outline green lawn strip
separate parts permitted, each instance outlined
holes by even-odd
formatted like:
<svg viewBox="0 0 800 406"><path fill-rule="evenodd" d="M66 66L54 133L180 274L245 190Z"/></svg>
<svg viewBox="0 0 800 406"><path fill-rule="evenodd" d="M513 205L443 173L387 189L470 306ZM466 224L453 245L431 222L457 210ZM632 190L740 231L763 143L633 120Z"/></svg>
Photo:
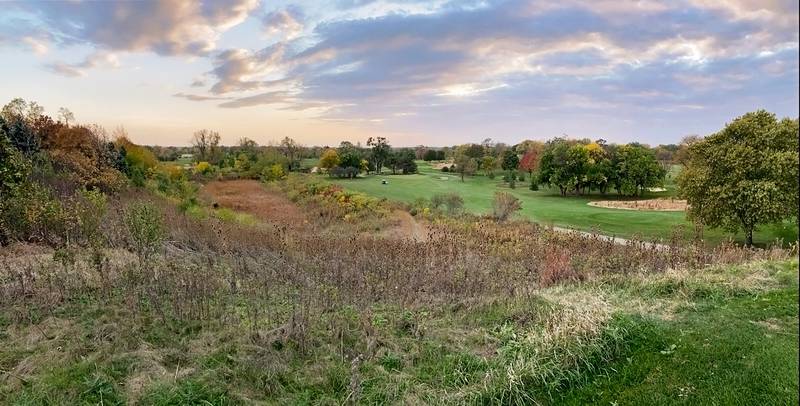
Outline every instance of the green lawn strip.
<svg viewBox="0 0 800 406"><path fill-rule="evenodd" d="M677 314L674 321L652 319L644 323L646 329L630 343L631 351L627 356L608 365L609 374L597 376L593 381L564 393L558 403L571 404L715 404L721 405L756 404L798 404L798 292L795 272L790 286L760 294L703 300Z"/></svg>
<svg viewBox="0 0 800 406"><path fill-rule="evenodd" d="M339 184L347 189L402 202L411 203L420 198L428 199L436 193L456 193L462 196L467 211L477 214L490 213L494 192L499 191L511 192L523 202L520 215L543 224L574 228L586 231L595 230L603 234L623 237L670 238L677 228L686 239L693 235L693 227L682 212L637 211L601 208L587 205L590 201L601 200L626 199L613 193L603 196L597 193L586 196L560 196L558 192L544 187L538 191L528 190L528 178L523 182L517 182L517 189L510 189L498 175L494 180L482 175L467 177L463 183L457 173L445 173L432 169L427 163L419 163L420 174L410 175L368 175L352 180L332 179L322 175L317 178ZM762 226L755 235L757 244L767 244L776 240L797 241L797 226L790 222L782 224ZM743 233L732 234L721 230L706 230L704 236L709 242L718 243L732 237L738 241L743 241ZM670 195L674 187L667 184L668 192L648 193L647 198ZM381 184L384 178L389 184Z"/></svg>

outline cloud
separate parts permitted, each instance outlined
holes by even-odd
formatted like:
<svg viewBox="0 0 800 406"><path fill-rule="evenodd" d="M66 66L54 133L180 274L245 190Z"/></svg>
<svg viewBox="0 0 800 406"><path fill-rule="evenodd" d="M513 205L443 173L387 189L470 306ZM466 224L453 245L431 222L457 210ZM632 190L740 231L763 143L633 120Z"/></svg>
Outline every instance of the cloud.
<svg viewBox="0 0 800 406"><path fill-rule="evenodd" d="M45 65L46 69L52 72L63 76L72 77L79 77L86 76L87 70L98 67L116 68L120 66L117 56L114 53L102 52L95 52L86 57L82 62L71 64L60 61L53 62Z"/></svg>
<svg viewBox="0 0 800 406"><path fill-rule="evenodd" d="M31 49L31 51L38 55L43 55L47 53L49 49L45 41L30 36L26 36L20 40Z"/></svg>
<svg viewBox="0 0 800 406"><path fill-rule="evenodd" d="M220 100L226 100L231 98L229 97L211 96L191 94L180 92L172 95L174 97L183 98L192 101L199 101Z"/></svg>
<svg viewBox="0 0 800 406"><path fill-rule="evenodd" d="M256 52L252 52L244 49L232 49L226 50L216 55L214 63L214 69L209 73L218 79L211 89L213 94L222 94L237 91L243 91L261 88L275 82L263 78L272 73L280 75L281 62L285 52L285 45L279 43Z"/></svg>
<svg viewBox="0 0 800 406"><path fill-rule="evenodd" d="M259 105L279 104L286 103L291 100L290 93L283 91L272 91L251 96L239 98L231 101L220 104L219 106L225 108L234 108L247 107Z"/></svg>
<svg viewBox="0 0 800 406"><path fill-rule="evenodd" d="M16 8L32 17L27 20L39 20L35 25L61 43L67 44L80 43L115 51L148 51L163 55L204 55L213 50L220 33L242 22L258 4L258 0L205 1L183 0L141 1L137 2L115 1L87 2L73 1L31 2L15 3Z"/></svg>
<svg viewBox="0 0 800 406"><path fill-rule="evenodd" d="M284 9L271 12L267 14L263 21L264 29L268 34L277 35L285 39L289 38L294 38L302 32L304 28L302 10L298 7L291 6Z"/></svg>

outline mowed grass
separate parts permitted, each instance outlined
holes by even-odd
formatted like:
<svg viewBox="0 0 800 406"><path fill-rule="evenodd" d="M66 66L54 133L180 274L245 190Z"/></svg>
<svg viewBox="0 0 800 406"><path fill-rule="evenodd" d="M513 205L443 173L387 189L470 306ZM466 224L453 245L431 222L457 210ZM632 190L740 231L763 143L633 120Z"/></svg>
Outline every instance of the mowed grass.
<svg viewBox="0 0 800 406"><path fill-rule="evenodd" d="M539 223L588 231L595 230L603 234L623 237L658 238L668 239L676 232L689 239L693 236L693 225L687 221L683 212L634 211L593 207L586 204L595 200L626 199L613 193L603 196L597 193L586 196L560 196L558 191L543 187L538 191L529 191L529 177L523 182L517 182L517 189L510 189L502 180L501 173L494 180L482 175L467 177L463 183L457 173L445 173L434 169L427 163L418 161L419 174L409 175L370 175L351 180L331 180L347 189L402 202L411 203L420 198L429 199L437 193L457 193L464 199L466 211L476 214L484 214L491 211L493 196L496 191L504 191L512 193L522 201L521 215ZM779 239L788 242L797 240L797 226L789 221L783 224L763 226L755 233L755 243L764 245ZM706 230L704 236L710 243L717 243L732 238L740 242L745 239L742 233L733 234L720 230ZM670 171L666 184L666 192L648 193L646 198L665 197L675 194L674 178L679 170L674 168ZM389 182L385 185L381 183L384 178Z"/></svg>
<svg viewBox="0 0 800 406"><path fill-rule="evenodd" d="M773 271L783 280L781 288L755 294L738 294L731 297L702 297L684 307L673 321L651 320L629 341L631 352L608 365L608 374L596 376L585 383L563 393L558 403L574 405L592 404L621 405L644 404L753 405L798 404L798 300L797 261L773 265Z"/></svg>

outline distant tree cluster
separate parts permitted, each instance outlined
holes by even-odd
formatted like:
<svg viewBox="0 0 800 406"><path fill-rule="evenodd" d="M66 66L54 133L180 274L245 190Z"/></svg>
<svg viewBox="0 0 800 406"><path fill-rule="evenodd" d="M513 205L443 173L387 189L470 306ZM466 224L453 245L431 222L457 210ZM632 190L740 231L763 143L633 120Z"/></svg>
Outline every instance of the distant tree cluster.
<svg viewBox="0 0 800 406"><path fill-rule="evenodd" d="M390 146L387 139L382 137L367 139L367 149L347 141L341 142L338 148L328 148L321 152L318 167L333 177L346 178L354 178L363 172L372 172L381 173L383 168L386 167L391 170L392 174L411 174L417 172L416 158L420 155L424 156L426 152L422 152L418 149L406 148L395 149Z"/></svg>
<svg viewBox="0 0 800 406"><path fill-rule="evenodd" d="M433 149L427 149L424 153L422 159L427 162L434 161L438 161L445 160L446 156L444 150L440 149L439 150Z"/></svg>
<svg viewBox="0 0 800 406"><path fill-rule="evenodd" d="M653 151L644 145L634 143L620 146L606 143L602 140L587 142L557 138L547 142L541 153L538 182L559 188L562 195L569 193L584 194L594 190L604 193L613 188L620 194L628 196L642 195L646 188L662 186L667 170L659 164Z"/></svg>

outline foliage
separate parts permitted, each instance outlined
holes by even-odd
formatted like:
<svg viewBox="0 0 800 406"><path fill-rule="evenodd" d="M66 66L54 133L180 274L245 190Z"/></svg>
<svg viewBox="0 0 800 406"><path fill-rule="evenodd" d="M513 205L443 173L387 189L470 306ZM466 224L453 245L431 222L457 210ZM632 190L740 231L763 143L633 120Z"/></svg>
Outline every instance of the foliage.
<svg viewBox="0 0 800 406"><path fill-rule="evenodd" d="M138 254L141 259L146 259L157 253L160 249L165 236L162 214L158 207L149 203L132 203L127 209L125 213L124 221L130 240L131 249Z"/></svg>
<svg viewBox="0 0 800 406"><path fill-rule="evenodd" d="M266 181L274 181L283 179L287 175L282 165L276 163L269 167L270 168L265 168L262 174L262 179Z"/></svg>
<svg viewBox="0 0 800 406"><path fill-rule="evenodd" d="M487 155L482 158L482 168L485 172L486 176L492 178L494 177L494 170L496 170L498 166L497 158L491 155Z"/></svg>
<svg viewBox="0 0 800 406"><path fill-rule="evenodd" d="M284 137L281 141L278 147L282 154L286 157L288 164L287 169L290 171L298 165L297 156L301 148L301 147L296 141L289 137Z"/></svg>
<svg viewBox="0 0 800 406"><path fill-rule="evenodd" d="M4 200L4 198L12 194L16 189L27 177L28 167L27 163L17 149L13 147L5 132L5 123L0 116L0 206Z"/></svg>
<svg viewBox="0 0 800 406"><path fill-rule="evenodd" d="M392 152L388 157L386 163L391 169L393 174L396 174L399 169L402 174L411 174L417 172L417 166L415 160L415 155L413 150L406 148Z"/></svg>
<svg viewBox="0 0 800 406"><path fill-rule="evenodd" d="M212 167L210 163L205 161L200 161L195 164L193 170L194 173L204 175L210 174L212 171Z"/></svg>
<svg viewBox="0 0 800 406"><path fill-rule="evenodd" d="M746 233L746 244L752 245L752 234L759 224L778 222L790 217L797 218L800 201L798 197L798 121L789 119L778 120L774 114L760 110L737 118L720 131L702 140L690 144L686 166L678 180L681 193L689 203L689 217L705 225L733 230L741 229Z"/></svg>
<svg viewBox="0 0 800 406"><path fill-rule="evenodd" d="M472 175L478 168L477 163L475 159L469 155L470 150L470 146L461 146L456 149L455 155L455 164L456 170L461 176L461 180L463 183L465 175Z"/></svg>
<svg viewBox="0 0 800 406"><path fill-rule="evenodd" d="M656 160L653 152L648 148L639 144L630 144L617 147L606 145L604 141L596 142L584 142L557 138L547 142L541 154L538 182L558 187L563 196L570 191L580 195L596 189L605 194L611 185L621 194L630 196L642 194L647 188L662 185L666 173Z"/></svg>
<svg viewBox="0 0 800 406"><path fill-rule="evenodd" d="M319 162L319 167L328 171L333 168L339 165L340 162L338 152L334 149L330 148L325 150L322 155Z"/></svg>
<svg viewBox="0 0 800 406"><path fill-rule="evenodd" d="M371 159L375 167L375 171L380 174L382 172L382 168L389 157L391 153L391 148L386 138L384 137L369 137L367 141L368 146L372 147L371 154Z"/></svg>
<svg viewBox="0 0 800 406"><path fill-rule="evenodd" d="M515 171L519 166L519 158L515 151L509 149L504 152L503 157L502 163L501 165L503 170L508 171Z"/></svg>
<svg viewBox="0 0 800 406"><path fill-rule="evenodd" d="M616 158L617 180L617 187L619 192L624 195L630 196L643 194L644 190L650 187L662 186L666 171L656 160L653 152L643 146L635 144L631 144L619 147Z"/></svg>

